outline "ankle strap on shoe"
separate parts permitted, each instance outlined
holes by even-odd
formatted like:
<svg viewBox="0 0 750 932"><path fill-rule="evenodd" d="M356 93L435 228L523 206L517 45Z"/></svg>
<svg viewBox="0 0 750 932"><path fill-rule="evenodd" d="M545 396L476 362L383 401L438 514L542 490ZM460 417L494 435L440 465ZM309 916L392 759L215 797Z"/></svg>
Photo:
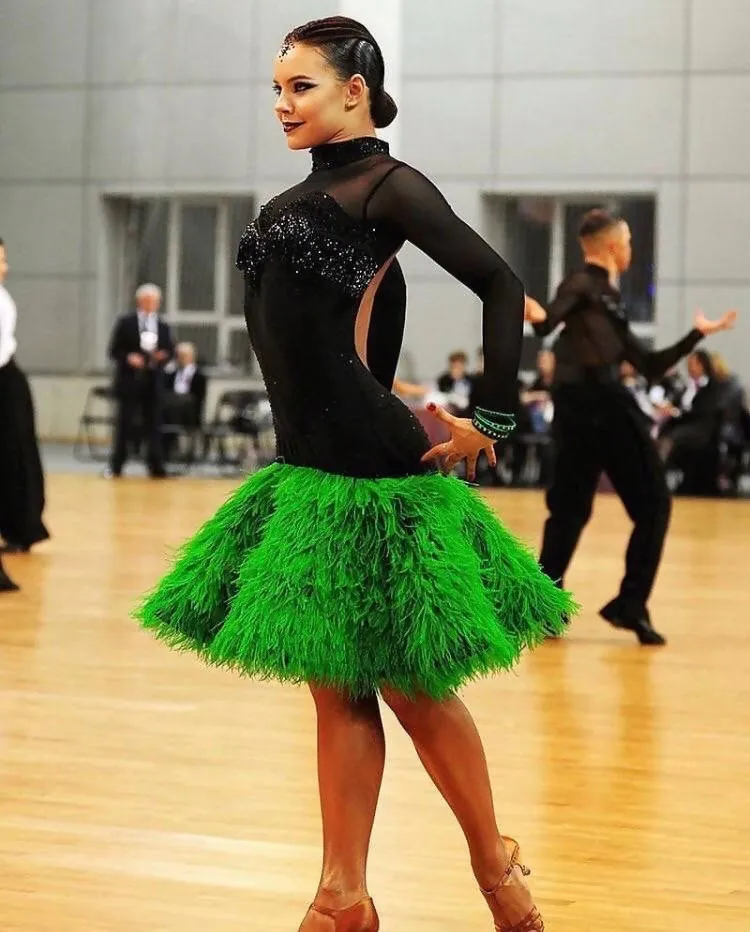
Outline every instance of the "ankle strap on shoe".
<svg viewBox="0 0 750 932"><path fill-rule="evenodd" d="M365 904L369 904L371 900L370 896L366 896L347 907L343 909L336 909L317 905L313 903L310 908L313 911L328 918L335 919L343 913L346 913L359 907Z"/></svg>

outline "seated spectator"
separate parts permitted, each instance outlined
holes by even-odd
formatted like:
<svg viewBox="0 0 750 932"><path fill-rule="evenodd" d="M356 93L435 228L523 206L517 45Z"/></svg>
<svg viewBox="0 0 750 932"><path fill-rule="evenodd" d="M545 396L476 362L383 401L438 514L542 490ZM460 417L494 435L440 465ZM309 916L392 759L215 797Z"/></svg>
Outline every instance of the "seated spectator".
<svg viewBox="0 0 750 932"><path fill-rule="evenodd" d="M555 357L553 351L546 349L541 349L537 356L537 373L535 379L528 387L521 390L520 397L522 405L526 408L531 429L535 433L548 433L553 419L554 409L551 392L555 373Z"/></svg>
<svg viewBox="0 0 750 932"><path fill-rule="evenodd" d="M467 373L468 359L467 354L461 350L451 353L448 360L449 366L448 370L440 375L437 380L437 390L447 397L447 404L453 414L460 417L467 416L470 410L470 399L472 391L472 376Z"/></svg>
<svg viewBox="0 0 750 932"><path fill-rule="evenodd" d="M744 387L737 376L732 373L725 359L719 353L713 353L711 357L719 392L720 419L719 436L721 447L721 474L719 478L719 487L724 492L736 491L742 470L743 455L750 438L750 416Z"/></svg>
<svg viewBox="0 0 750 932"><path fill-rule="evenodd" d="M188 342L181 342L176 347L174 360L165 369L164 424L183 428L188 431L198 429L203 421L207 387L206 377L197 364L195 346ZM174 450L176 435L170 432L165 439L166 452L170 455Z"/></svg>
<svg viewBox="0 0 750 932"><path fill-rule="evenodd" d="M181 342L175 348L175 360L165 368L165 386L168 393L166 406L168 413L177 413L177 418L170 418L169 423L180 423L186 426L197 426L203 421L207 384L206 377L197 363L195 346L188 342Z"/></svg>
<svg viewBox="0 0 750 932"><path fill-rule="evenodd" d="M668 390L666 386L653 386L649 389L647 380L628 361L623 361L620 366L621 383L633 396L646 421L646 425L655 438L658 434L658 427L671 418L679 416L681 410L668 400Z"/></svg>
<svg viewBox="0 0 750 932"><path fill-rule="evenodd" d="M654 405L665 413L675 416L681 399L686 390L687 386L677 366L669 369L661 379L651 385L649 395Z"/></svg>
<svg viewBox="0 0 750 932"><path fill-rule="evenodd" d="M744 419L743 414L747 407L747 402L744 388L738 376L731 371L724 357L717 353L711 353L711 359L714 375L718 388L719 404L722 415L722 437L731 442L741 443L744 439L743 423Z"/></svg>
<svg viewBox="0 0 750 932"><path fill-rule="evenodd" d="M687 364L690 381L680 403L681 413L668 421L662 426L659 437L659 447L662 458L670 465L680 469L685 473L693 472L700 460L718 456L718 433L721 416L721 395L719 385L714 376L711 356L706 351L697 351L689 356Z"/></svg>

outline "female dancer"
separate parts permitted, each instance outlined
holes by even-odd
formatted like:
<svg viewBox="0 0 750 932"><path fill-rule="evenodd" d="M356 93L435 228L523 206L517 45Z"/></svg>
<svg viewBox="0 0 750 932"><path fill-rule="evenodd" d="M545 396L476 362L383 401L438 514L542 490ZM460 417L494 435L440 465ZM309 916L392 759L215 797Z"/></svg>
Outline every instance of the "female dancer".
<svg viewBox="0 0 750 932"><path fill-rule="evenodd" d="M192 648L208 661L250 674L309 684L316 705L324 854L321 882L302 932L375 932L380 926L365 880L367 855L386 754L377 694L389 705L410 736L429 775L454 812L466 836L474 872L492 912L496 929L535 932L544 926L522 877L517 844L498 832L484 752L474 724L455 692L468 678L510 666L524 649L561 630L561 616L573 608L571 598L542 574L533 556L502 527L472 489L434 468L440 458L446 470L465 458L470 477L483 450L491 459L493 442L510 431L520 353L524 302L523 288L499 256L455 216L436 188L421 174L393 158L374 130L393 121L397 107L384 89L384 64L378 44L362 24L337 16L298 27L285 39L275 65L276 112L291 149L312 149L312 173L266 205L242 237L237 264L246 274L246 318L273 409L279 456L276 463L252 476L184 548L172 570L138 611L143 624L173 646ZM483 298L487 379L473 422L435 409L452 438L433 449L410 410L390 392L403 335L405 284L393 257L408 238Z"/></svg>
<svg viewBox="0 0 750 932"><path fill-rule="evenodd" d="M42 519L45 503L44 475L36 433L34 405L28 379L15 360L17 342L15 337L17 314L16 305L4 284L9 270L5 242L0 238L0 534L4 541L3 552L28 552L33 545L50 537Z"/></svg>

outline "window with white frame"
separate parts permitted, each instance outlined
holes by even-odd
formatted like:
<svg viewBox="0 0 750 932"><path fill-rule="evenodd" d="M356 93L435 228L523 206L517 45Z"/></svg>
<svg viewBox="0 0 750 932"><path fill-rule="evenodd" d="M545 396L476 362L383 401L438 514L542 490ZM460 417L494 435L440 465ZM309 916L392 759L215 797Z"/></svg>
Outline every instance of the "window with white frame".
<svg viewBox="0 0 750 932"><path fill-rule="evenodd" d="M243 275L235 269L235 258L240 237L252 214L253 202L249 197L191 197L120 198L119 214L124 223L124 250L120 304L125 309L132 306L132 296L139 283L154 282L164 290L163 315L170 324L176 339L193 342L202 365L246 373L253 372L253 361L243 315L244 289Z"/></svg>
<svg viewBox="0 0 750 932"><path fill-rule="evenodd" d="M656 199L649 195L564 195L546 196L519 194L515 195L486 195L485 200L485 217L490 238L522 280L528 293L543 302L552 296L563 277L581 264L578 230L581 218L586 211L596 207L604 207L621 216L630 224L633 238L633 261L630 269L622 278L620 286L634 332L650 343L654 337L655 290ZM529 331L524 350L523 368L529 368L539 344Z"/></svg>

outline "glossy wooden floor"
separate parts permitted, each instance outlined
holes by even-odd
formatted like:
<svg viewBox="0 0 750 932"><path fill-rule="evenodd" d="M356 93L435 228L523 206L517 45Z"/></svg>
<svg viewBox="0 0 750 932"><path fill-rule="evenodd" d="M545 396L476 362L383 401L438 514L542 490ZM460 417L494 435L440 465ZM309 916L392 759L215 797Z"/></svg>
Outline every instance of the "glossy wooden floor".
<svg viewBox="0 0 750 932"><path fill-rule="evenodd" d="M109 483L86 476L53 476L49 482L49 522L55 538L32 554L6 560L24 592L0 598L0 931L12 932L294 932L314 889L319 867L319 828L314 769L314 721L305 691L247 682L167 651L128 620L128 610L165 567L166 548L186 537L223 499L233 485L223 480ZM601 498L570 580L586 608L566 643L551 643L526 660L517 674L472 686L466 694L486 741L503 829L521 839L550 932L746 932L750 927L750 598L750 510L747 503L679 501L652 611L671 641L666 651L646 651L597 620L596 609L614 592L627 524L617 501ZM491 926L467 866L462 838L392 718L388 716L389 761L373 846L370 881L387 932L489 932ZM537 493L499 493L491 501L519 534L536 544L544 512Z"/></svg>

